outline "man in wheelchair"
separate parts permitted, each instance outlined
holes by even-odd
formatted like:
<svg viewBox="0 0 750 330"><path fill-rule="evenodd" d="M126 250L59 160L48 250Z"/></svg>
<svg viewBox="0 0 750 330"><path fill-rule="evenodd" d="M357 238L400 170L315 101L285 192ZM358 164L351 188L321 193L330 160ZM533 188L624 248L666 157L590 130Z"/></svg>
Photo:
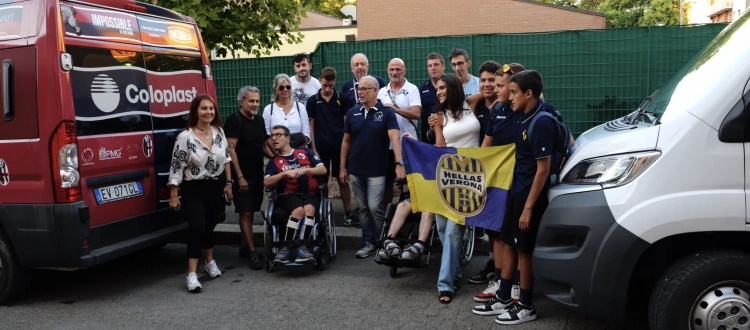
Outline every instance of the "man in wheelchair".
<svg viewBox="0 0 750 330"><path fill-rule="evenodd" d="M425 250L426 243L430 235L434 219L434 215L428 212L412 213L412 209L409 196L409 192L403 192L403 187L406 183L406 179L398 179L396 182L402 189L401 197L388 227L388 231L383 241L383 247L379 252L380 258L398 258L405 261L418 261ZM405 245L403 251L396 238L407 219L419 218L418 241Z"/></svg>
<svg viewBox="0 0 750 330"><path fill-rule="evenodd" d="M317 176L326 174L326 168L319 158L311 149L303 147L295 149L290 146L290 132L288 128L281 125L273 126L270 136L273 148L278 154L269 161L265 173L264 186L268 188L275 186L278 196L276 203L276 210L283 210L289 215L285 228L279 230L279 238L283 238L283 241L300 240L310 240L315 222L316 209L321 202ZM297 247L295 262L299 263L311 261L315 258L303 244ZM288 263L291 258L290 246L284 245L277 254L273 262Z"/></svg>

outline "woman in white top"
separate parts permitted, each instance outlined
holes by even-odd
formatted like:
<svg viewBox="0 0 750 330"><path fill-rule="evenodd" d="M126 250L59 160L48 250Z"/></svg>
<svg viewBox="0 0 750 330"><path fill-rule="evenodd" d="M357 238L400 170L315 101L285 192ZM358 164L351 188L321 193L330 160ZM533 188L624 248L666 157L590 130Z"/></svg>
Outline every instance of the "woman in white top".
<svg viewBox="0 0 750 330"><path fill-rule="evenodd" d="M205 253L205 269L210 277L220 276L221 272L213 258L213 231L217 223L221 221L225 206L224 199L232 200L230 163L231 159L227 150L227 141L221 126L221 120L214 100L205 93L195 97L191 104L187 120L188 128L178 135L173 150L168 182L170 193L169 205L173 211L181 210L181 215L185 217L189 226L189 237L187 247L188 264L187 289L192 292L199 292L202 288L196 274L198 261L202 248Z"/></svg>
<svg viewBox="0 0 750 330"><path fill-rule="evenodd" d="M465 102L465 97L460 79L455 74L443 74L436 83L436 92L439 103L434 115L436 120L434 127L437 146L460 147L479 147L480 124L475 114ZM435 214L435 219L440 239L443 244L443 251L438 280L439 302L448 304L452 299L454 289L461 278L461 271L459 257L463 240L465 227L439 214Z"/></svg>
<svg viewBox="0 0 750 330"><path fill-rule="evenodd" d="M265 107L262 114L265 124L266 133L270 135L271 128L277 125L282 125L287 127L291 131L290 140L290 145L294 148L298 148L308 144L310 140L310 132L308 115L304 105L293 100L291 89L291 80L289 76L285 74L279 74L274 78L273 85L274 95L273 102ZM272 149L269 138L269 148Z"/></svg>

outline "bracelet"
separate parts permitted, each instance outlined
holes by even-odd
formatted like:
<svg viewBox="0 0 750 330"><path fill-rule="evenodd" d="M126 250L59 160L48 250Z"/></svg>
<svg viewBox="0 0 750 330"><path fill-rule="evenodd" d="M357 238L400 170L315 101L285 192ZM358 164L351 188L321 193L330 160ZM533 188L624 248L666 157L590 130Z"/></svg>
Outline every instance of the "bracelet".
<svg viewBox="0 0 750 330"><path fill-rule="evenodd" d="M228 186L233 184L234 182L234 180L230 179L226 181L226 185Z"/></svg>

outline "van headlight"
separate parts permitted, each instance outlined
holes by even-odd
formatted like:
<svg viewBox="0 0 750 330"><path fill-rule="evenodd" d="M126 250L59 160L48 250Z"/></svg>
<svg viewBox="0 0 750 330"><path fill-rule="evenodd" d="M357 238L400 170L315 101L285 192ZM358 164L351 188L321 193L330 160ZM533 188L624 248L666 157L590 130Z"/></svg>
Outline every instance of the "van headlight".
<svg viewBox="0 0 750 330"><path fill-rule="evenodd" d="M600 157L583 160L571 168L563 178L562 183L575 184L601 184L603 188L617 187L628 183L633 180L647 169L662 154L658 151L650 151L644 152L632 153Z"/></svg>

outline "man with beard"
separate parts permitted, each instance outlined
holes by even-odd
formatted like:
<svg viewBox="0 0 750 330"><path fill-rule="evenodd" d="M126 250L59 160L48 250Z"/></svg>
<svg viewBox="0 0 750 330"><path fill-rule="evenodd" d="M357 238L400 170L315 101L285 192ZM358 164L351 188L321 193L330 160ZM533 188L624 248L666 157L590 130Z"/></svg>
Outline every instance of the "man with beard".
<svg viewBox="0 0 750 330"><path fill-rule="evenodd" d="M319 80L311 76L312 65L307 54L301 53L293 56L292 60L296 74L291 80L292 96L294 100L305 105L309 97L316 94L321 87Z"/></svg>
<svg viewBox="0 0 750 330"><path fill-rule="evenodd" d="M247 86L240 89L237 98L241 110L232 114L227 119L224 128L228 144L228 149L231 159L232 176L234 181L233 188L235 211L240 214L240 226L242 237L239 253L241 257L250 257L250 267L255 270L260 270L263 266L261 254L255 249L252 230L253 212L259 211L263 198L263 154L271 155L270 151L266 146L267 137L263 118L258 113L260 102L260 92L257 87Z"/></svg>
<svg viewBox="0 0 750 330"><path fill-rule="evenodd" d="M345 82L342 87L342 94L351 104L360 104L359 96L357 92L358 83L361 77L368 76L369 66L369 62L364 53L357 53L352 56L350 63L351 70L354 75L354 78ZM380 88L385 87L385 82L382 78L375 76L371 76L376 79Z"/></svg>

